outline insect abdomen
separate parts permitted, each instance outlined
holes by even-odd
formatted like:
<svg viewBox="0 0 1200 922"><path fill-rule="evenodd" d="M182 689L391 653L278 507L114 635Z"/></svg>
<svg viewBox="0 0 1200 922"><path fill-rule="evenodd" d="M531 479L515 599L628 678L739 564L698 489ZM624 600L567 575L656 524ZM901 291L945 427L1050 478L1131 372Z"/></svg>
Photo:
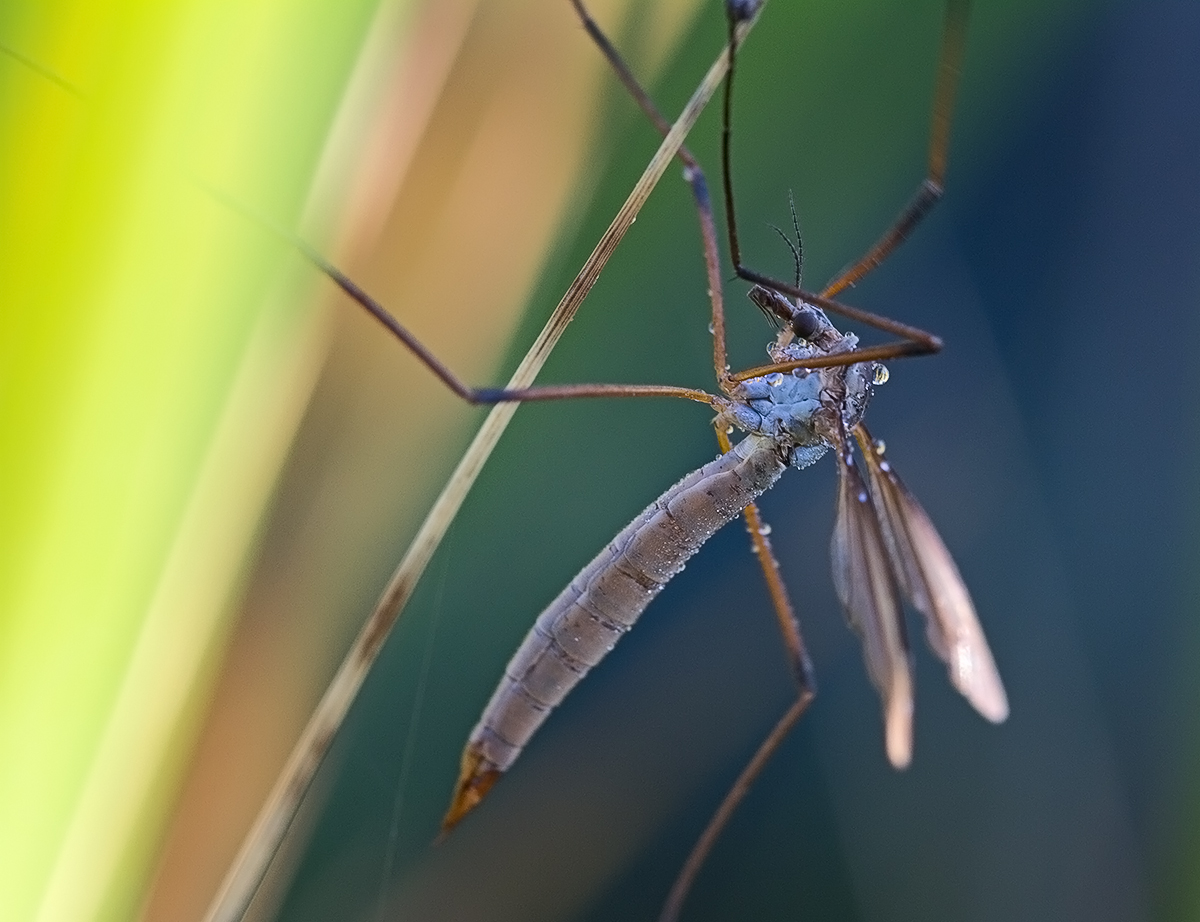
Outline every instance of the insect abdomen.
<svg viewBox="0 0 1200 922"><path fill-rule="evenodd" d="M727 453L683 478L651 504L611 541L541 614L508 665L502 679L468 741L453 802L443 827L452 827L515 760L534 733L573 687L610 651L621 636L630 629L652 599L713 534L775 483L787 464L774 440L751 434Z"/></svg>

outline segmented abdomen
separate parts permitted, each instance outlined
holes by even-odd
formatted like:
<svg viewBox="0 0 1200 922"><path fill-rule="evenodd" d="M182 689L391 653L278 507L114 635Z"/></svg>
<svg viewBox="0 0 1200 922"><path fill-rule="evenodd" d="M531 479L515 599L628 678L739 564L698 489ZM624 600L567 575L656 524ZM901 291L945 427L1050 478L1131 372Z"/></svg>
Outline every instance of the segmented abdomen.
<svg viewBox="0 0 1200 922"><path fill-rule="evenodd" d="M541 614L506 668L505 674L468 741L463 768L471 763L473 775L506 771L547 716L635 623L648 604L709 537L774 484L787 465L775 441L751 434L730 451L688 475L664 493L619 533Z"/></svg>

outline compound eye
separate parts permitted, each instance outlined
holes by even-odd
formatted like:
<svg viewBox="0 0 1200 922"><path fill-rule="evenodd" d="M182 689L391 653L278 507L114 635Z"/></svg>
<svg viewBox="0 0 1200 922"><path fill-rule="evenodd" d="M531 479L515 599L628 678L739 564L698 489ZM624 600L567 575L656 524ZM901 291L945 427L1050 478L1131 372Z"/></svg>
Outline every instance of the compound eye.
<svg viewBox="0 0 1200 922"><path fill-rule="evenodd" d="M727 0L727 14L732 21L736 23L742 22L750 19L755 15L762 4L763 0Z"/></svg>
<svg viewBox="0 0 1200 922"><path fill-rule="evenodd" d="M807 341L812 339L821 327L821 321L817 312L806 306L802 305L795 312L791 321L791 328L795 335Z"/></svg>

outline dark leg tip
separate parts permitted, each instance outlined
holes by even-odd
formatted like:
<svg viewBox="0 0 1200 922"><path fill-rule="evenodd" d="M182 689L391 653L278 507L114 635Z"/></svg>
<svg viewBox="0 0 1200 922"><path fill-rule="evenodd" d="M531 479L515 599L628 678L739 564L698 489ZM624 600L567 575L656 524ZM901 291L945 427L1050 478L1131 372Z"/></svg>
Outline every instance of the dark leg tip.
<svg viewBox="0 0 1200 922"><path fill-rule="evenodd" d="M738 23L752 19L761 7L763 0L726 0L727 14L734 23Z"/></svg>

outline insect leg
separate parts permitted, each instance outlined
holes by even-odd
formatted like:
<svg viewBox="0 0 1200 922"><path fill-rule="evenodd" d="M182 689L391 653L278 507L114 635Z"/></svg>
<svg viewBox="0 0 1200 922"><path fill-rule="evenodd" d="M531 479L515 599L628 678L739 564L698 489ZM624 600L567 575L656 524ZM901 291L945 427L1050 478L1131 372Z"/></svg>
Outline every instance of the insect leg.
<svg viewBox="0 0 1200 922"><path fill-rule="evenodd" d="M691 188L699 217L712 310L714 369L723 391L747 378L804 367L821 367L939 352L942 345L940 338L918 328L877 315L773 279L742 266L734 213L729 154L731 106L731 79L736 59L736 46L740 41L740 12L730 5L730 71L726 79L723 142L723 176L731 253L739 276L801 299L824 309L902 337L900 341L868 349L797 362L758 367L732 375L728 372L723 300L716 229L706 179L701 167L687 148L681 146L676 155L685 166L685 178ZM625 87L659 132L665 132L669 125L614 47L588 13L581 0L571 0L585 29L604 55Z"/></svg>
<svg viewBox="0 0 1200 922"><path fill-rule="evenodd" d="M497 388L474 388L466 384L381 305L343 273L310 248L300 244L301 253L396 337L457 396L473 404L481 404L602 397L674 397L715 405L719 398L695 389L658 385L583 384ZM719 380L726 383L724 321L715 233L704 175L693 157L680 142L670 147L682 160L699 209L713 306L714 362ZM666 138L673 130L639 86L622 60L578 0L572 0L583 23L631 92ZM714 65L677 124L693 122L715 81L733 57L731 51ZM584 268L561 302L572 315L597 276ZM756 19L756 15L746 15L730 28L731 40L740 41ZM604 238L595 250L605 260L624 232L624 226L611 242Z"/></svg>
<svg viewBox="0 0 1200 922"><path fill-rule="evenodd" d="M698 211L712 311L713 353L714 370L718 381L725 390L730 383L728 374L724 309L717 237L706 177L699 163L685 146L680 146L676 155L684 166L684 177L691 189ZM603 54L628 92L659 132L665 134L670 125L637 80L619 53L588 13L581 0L571 0L586 31ZM731 29L731 41L740 41L744 34L744 30ZM731 50L729 59L732 65L733 55Z"/></svg>
<svg viewBox="0 0 1200 922"><path fill-rule="evenodd" d="M943 194L953 107L960 76L965 45L969 2L965 0L950 0L947 4L932 111L926 176L908 204L868 252L829 283L821 293L830 298L844 289L855 284L885 260L896 247L901 244L940 199Z"/></svg>
<svg viewBox="0 0 1200 922"><path fill-rule="evenodd" d="M723 830L757 778L815 697L816 685L812 667L789 596L756 504L751 502L744 511L754 551L761 565L798 689L797 698L764 740L725 796L690 852L674 883L659 917L659 922L673 922L677 917L698 873ZM717 435L721 450L728 451L731 446L727 435L718 429Z"/></svg>
<svg viewBox="0 0 1200 922"><path fill-rule="evenodd" d="M730 26L730 68L725 84L722 145L723 181L731 255L737 275L848 318L902 337L901 341L835 357L826 357L811 365L764 366L731 376L726 370L725 326L715 228L705 177L699 164L685 146L677 152L698 207L713 305L714 363L716 374L723 387L762 374L802 367L815 367L939 352L942 340L924 330L833 300L831 289L819 294L771 278L742 265L737 233L731 177L731 153L732 82L742 13L735 3L727 6ZM965 34L966 0L950 0L936 95L934 125L930 153L931 173L939 185L944 171L950 114ZM670 127L617 51L587 12L581 0L571 0L584 27L604 55L627 90L660 133ZM933 202L927 203L916 217L904 217L915 211L920 195L868 256L876 256L872 269L903 239ZM890 241L886 250L879 249L885 240Z"/></svg>
<svg viewBox="0 0 1200 922"><path fill-rule="evenodd" d="M736 63L736 44L730 44L730 65L723 98L722 172L730 249L735 271L739 277L853 320L901 337L905 341L886 345L887 352L860 357L860 353L845 353L842 360L832 364L843 364L870 359L935 353L943 345L939 338L921 329L833 300L831 296L863 276L881 262L907 235L926 214L940 195L944 175L950 123L950 111L955 93L965 39L968 0L948 0L947 13L935 100L929 159L929 175L915 198L874 247L822 293L814 293L754 270L743 263L738 235L731 175L732 113L732 94ZM730 36L734 34L738 20L733 5L727 4ZM735 376L736 381L752 375ZM789 368L814 366L789 365Z"/></svg>
<svg viewBox="0 0 1200 922"><path fill-rule="evenodd" d="M305 255L348 295L376 319L399 340L455 394L472 405L601 397L679 397L713 405L718 398L699 390L663 385L583 384L552 385L517 388L475 388L466 384L425 346L384 307L347 276L314 252L306 250Z"/></svg>
<svg viewBox="0 0 1200 922"><path fill-rule="evenodd" d="M769 529L765 526L756 503L752 503L745 508L743 513L751 539L753 551L761 566L786 649L789 661L801 698L815 697L816 687L813 669L786 586L779 571L779 566L768 538ZM716 434L722 453L729 451L732 447L727 434L718 428Z"/></svg>
<svg viewBox="0 0 1200 922"><path fill-rule="evenodd" d="M788 709L770 732L729 791L701 835L676 879L659 917L659 922L675 922L700 868L732 815L767 764L805 712L812 698L811 694L802 694Z"/></svg>

